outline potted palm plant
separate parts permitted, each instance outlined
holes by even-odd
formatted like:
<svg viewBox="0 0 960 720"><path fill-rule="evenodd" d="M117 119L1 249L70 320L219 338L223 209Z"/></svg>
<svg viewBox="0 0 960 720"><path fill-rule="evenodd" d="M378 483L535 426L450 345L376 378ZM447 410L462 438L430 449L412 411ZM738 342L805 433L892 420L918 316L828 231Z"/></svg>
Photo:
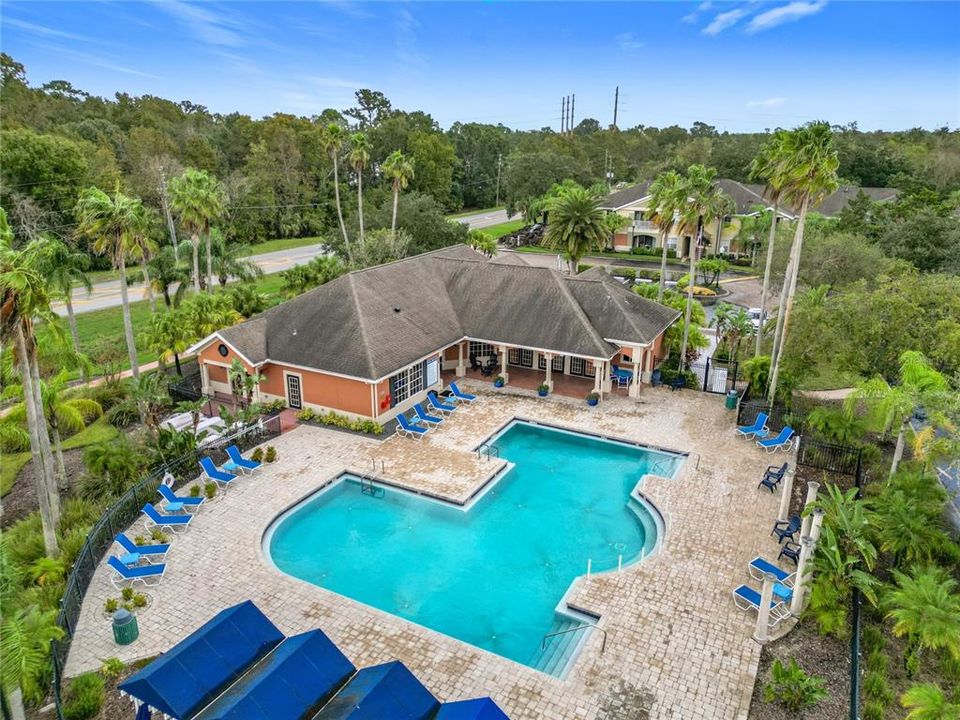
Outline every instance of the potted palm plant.
<svg viewBox="0 0 960 720"><path fill-rule="evenodd" d="M505 384L505 380L503 376L497 376L494 381L494 386L498 388L503 387Z"/></svg>
<svg viewBox="0 0 960 720"><path fill-rule="evenodd" d="M538 386L537 390L539 397L546 397L549 392L549 386L545 383Z"/></svg>
<svg viewBox="0 0 960 720"><path fill-rule="evenodd" d="M590 406L595 406L598 404L600 397L598 393L594 392L591 392L586 395L586 403Z"/></svg>

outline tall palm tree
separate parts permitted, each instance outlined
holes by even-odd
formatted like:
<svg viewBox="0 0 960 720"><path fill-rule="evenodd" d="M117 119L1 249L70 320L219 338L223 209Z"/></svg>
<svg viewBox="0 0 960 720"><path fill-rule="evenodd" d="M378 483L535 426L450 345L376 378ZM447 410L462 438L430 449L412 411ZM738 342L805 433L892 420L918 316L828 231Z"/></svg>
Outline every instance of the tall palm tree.
<svg viewBox="0 0 960 720"><path fill-rule="evenodd" d="M589 251L599 251L604 248L609 237L608 227L604 219L604 212L600 209L598 200L584 188L575 187L566 190L548 203L549 221L542 240L543 245L560 252L567 257L570 274L576 274L580 259Z"/></svg>
<svg viewBox="0 0 960 720"><path fill-rule="evenodd" d="M49 665L49 653L51 641L63 638L63 631L55 622L57 610L41 611L35 604L27 608L11 609L5 614L0 637L0 680L10 705L10 709L13 720L26 720L23 698L25 692L35 698L44 694L43 677Z"/></svg>
<svg viewBox="0 0 960 720"><path fill-rule="evenodd" d="M778 323L782 323L778 346L774 349L768 400L774 399L795 296L804 235L805 223L809 209L838 187L837 171L839 162L829 124L824 122L814 122L785 134L778 166L783 178L783 198L799 208L794 238L791 249L789 275L785 302L778 315Z"/></svg>
<svg viewBox="0 0 960 720"><path fill-rule="evenodd" d="M409 182L414 176L414 166L412 161L403 155L400 150L396 150L387 157L382 167L384 175L391 180L393 195L393 206L392 211L391 234L396 236L396 228L398 201L400 191L408 186Z"/></svg>
<svg viewBox="0 0 960 720"><path fill-rule="evenodd" d="M335 123L331 123L324 129L321 139L322 144L329 156L333 165L335 201L339 225L343 239L348 262L352 265L352 254L346 228L343 217L339 188L339 178L338 174L339 158L346 140L346 132L341 126Z"/></svg>
<svg viewBox="0 0 960 720"><path fill-rule="evenodd" d="M899 383L891 386L884 378L879 376L860 383L846 401L846 411L850 414L854 413L860 404L865 404L868 413L882 424L884 435L896 426L898 430L896 445L890 472L891 477L896 473L904 451L906 435L912 414L917 407L923 406L933 411L950 400L950 387L946 377L933 368L923 354L917 351L905 351L900 357Z"/></svg>
<svg viewBox="0 0 960 720"><path fill-rule="evenodd" d="M691 317L694 300L695 270L704 226L713 220L724 205L723 195L714 184L716 173L715 169L696 164L689 167L684 184L686 203L680 214L680 224L683 231L691 235L689 250L689 274L683 336L678 361L678 369L683 370L686 364L686 353L690 331Z"/></svg>
<svg viewBox="0 0 960 720"><path fill-rule="evenodd" d="M60 512L59 496L56 489L54 462L43 414L36 341L33 322L36 316L55 323L55 316L50 309L45 280L37 270L39 250L35 240L20 252L12 249L13 235L9 227L5 211L0 207L0 343L13 346L13 355L20 371L31 451L37 486L37 492L45 550L48 556L55 556L58 552L56 528Z"/></svg>
<svg viewBox="0 0 960 720"><path fill-rule="evenodd" d="M228 243L221 233L217 232L212 244L214 257L213 261L214 269L214 274L221 287L225 287L231 278L244 283L251 281L263 276L263 270L253 261L247 257L249 253L245 245L237 243Z"/></svg>
<svg viewBox="0 0 960 720"><path fill-rule="evenodd" d="M724 222L726 218L732 216L737 208L735 201L728 195L718 192L714 206L716 229L713 240L713 250L712 254L715 258L719 252L720 243L722 236Z"/></svg>
<svg viewBox="0 0 960 720"><path fill-rule="evenodd" d="M349 135L350 146L349 161L355 172L357 180L358 202L359 232L359 239L362 244L364 240L364 225L362 183L362 174L370 159L370 146L365 134L360 131Z"/></svg>
<svg viewBox="0 0 960 720"><path fill-rule="evenodd" d="M150 277L149 268L149 262L157 252L158 248L157 244L150 233L154 220L151 216L151 210L141 205L136 221L131 228L131 257L139 261L144 281L144 290L152 312L156 313L156 302L153 292L153 284Z"/></svg>
<svg viewBox="0 0 960 720"><path fill-rule="evenodd" d="M42 238L41 254L42 264L41 272L49 284L50 289L63 296L67 311L69 327L74 350L78 357L82 353L76 317L72 301L74 285L84 287L88 293L92 291L92 285L86 273L90 266L90 257L85 253L77 251L58 238L49 235ZM82 381L86 381L86 368L84 363L80 363L80 376Z"/></svg>
<svg viewBox="0 0 960 720"><path fill-rule="evenodd" d="M170 181L169 186L172 206L180 217L180 221L191 237L192 250L194 291L200 293L199 241L201 233L205 235L207 262L206 286L209 290L212 285L212 258L210 244L210 227L212 222L224 213L223 193L216 179L204 171L188 168L182 175Z"/></svg>
<svg viewBox="0 0 960 720"><path fill-rule="evenodd" d="M167 362L172 359L175 364L177 375L183 376L179 355L188 348L193 337L186 318L183 313L168 308L166 311L157 313L151 316L149 324L145 330L141 332L141 340L149 349Z"/></svg>
<svg viewBox="0 0 960 720"><path fill-rule="evenodd" d="M759 356L764 326L766 320L768 295L776 235L780 201L786 179L781 164L784 142L787 131L777 129L769 141L763 144L750 166L750 175L753 179L762 180L766 183L765 193L772 204L772 214L768 237L767 250L760 305L761 311L760 325L756 335L754 356Z"/></svg>
<svg viewBox="0 0 960 720"><path fill-rule="evenodd" d="M680 210L686 205L685 182L684 177L674 171L666 171L659 174L651 184L649 190L651 197L650 206L651 220L657 227L660 235L661 263L659 286L657 297L658 302L663 302L666 278L667 256L667 238L672 227L678 223Z"/></svg>
<svg viewBox="0 0 960 720"><path fill-rule="evenodd" d="M908 657L913 656L916 662L924 649L944 651L956 660L960 660L960 595L956 591L957 583L944 569L934 565L914 567L909 575L893 569L895 584L883 598L883 606L886 610L886 617L894 621L893 632L898 637L906 635L910 640Z"/></svg>
<svg viewBox="0 0 960 720"><path fill-rule="evenodd" d="M96 253L108 256L119 271L123 322L132 376L138 378L139 372L129 301L126 262L136 253L135 230L141 221L142 204L140 200L126 196L117 189L112 197L92 186L83 192L76 206L75 214L78 219L78 233L93 238L92 248Z"/></svg>
<svg viewBox="0 0 960 720"><path fill-rule="evenodd" d="M163 246L149 261L151 283L154 290L162 294L167 309L179 304L190 278L189 268L176 258L175 249L169 246ZM170 296L173 289L173 297Z"/></svg>
<svg viewBox="0 0 960 720"><path fill-rule="evenodd" d="M932 683L922 683L913 686L902 695L900 701L902 706L911 710L904 720L960 720L960 703L951 702L940 688Z"/></svg>

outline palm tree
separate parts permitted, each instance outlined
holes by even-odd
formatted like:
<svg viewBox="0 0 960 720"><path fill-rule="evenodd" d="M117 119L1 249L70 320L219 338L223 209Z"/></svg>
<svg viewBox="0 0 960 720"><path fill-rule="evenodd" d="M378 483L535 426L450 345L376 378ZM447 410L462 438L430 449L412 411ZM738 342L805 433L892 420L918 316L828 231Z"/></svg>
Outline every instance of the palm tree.
<svg viewBox="0 0 960 720"><path fill-rule="evenodd" d="M152 312L156 313L156 303L153 291L153 285L149 272L149 262L157 252L157 244L150 235L150 230L154 220L151 216L152 211L141 205L136 222L131 229L131 256L139 261L143 275L145 292Z"/></svg>
<svg viewBox="0 0 960 720"><path fill-rule="evenodd" d="M85 253L76 251L58 238L49 235L43 237L41 249L42 267L41 272L47 281L49 288L62 295L66 306L70 331L75 352L78 356L82 354L77 322L72 300L72 295L75 284L84 287L88 293L92 291L92 285L86 273L90 266L90 257ZM82 381L86 381L86 368L84 363L80 363L80 376Z"/></svg>
<svg viewBox="0 0 960 720"><path fill-rule="evenodd" d="M218 231L213 241L214 257L213 261L214 273L221 287L225 287L231 278L244 283L252 281L264 275L263 271L256 263L244 255L248 252L245 245L234 243L229 243Z"/></svg>
<svg viewBox="0 0 960 720"><path fill-rule="evenodd" d="M714 207L714 215L716 222L716 229L713 241L713 249L712 256L717 257L722 236L724 222L726 218L732 216L737 208L735 201L730 196L718 191Z"/></svg>
<svg viewBox="0 0 960 720"><path fill-rule="evenodd" d="M168 308L168 310L152 315L147 329L141 332L141 341L153 352L157 353L165 362L174 361L177 374L183 376L179 355L187 349L193 336L183 313Z"/></svg>
<svg viewBox="0 0 960 720"><path fill-rule="evenodd" d="M139 371L130 310L126 269L127 260L135 253L135 233L139 223L142 207L140 200L128 197L116 189L112 198L101 190L92 186L82 193L75 210L78 221L78 233L93 238L92 248L96 253L109 256L114 266L119 270L122 310L126 342L133 378L138 377Z"/></svg>
<svg viewBox="0 0 960 720"><path fill-rule="evenodd" d="M769 141L762 146L750 166L750 174L752 178L766 182L766 194L773 204L771 220L768 236L768 242L760 305L761 311L760 326L757 332L754 355L759 356L765 321L769 286L773 260L780 200L786 178L782 170L781 159L786 131L777 129Z"/></svg>
<svg viewBox="0 0 960 720"><path fill-rule="evenodd" d="M61 431L73 434L84 428L89 420L101 416L103 411L99 403L89 398L74 396L68 396L65 392L69 375L68 371L63 370L54 377L46 381L41 381L41 392L44 413L52 441L57 464L57 485L62 490L67 490L68 484L62 448ZM6 417L12 420L26 420L26 402L22 401L8 409ZM10 386L6 392L21 394L23 387Z"/></svg>
<svg viewBox="0 0 960 720"><path fill-rule="evenodd" d="M335 123L330 123L324 130L320 140L331 160L333 167L335 201L339 224L343 239L348 262L352 265L352 255L349 241L343 217L339 188L339 179L338 174L339 156L342 151L346 138L346 134L343 128Z"/></svg>
<svg viewBox="0 0 960 720"><path fill-rule="evenodd" d="M50 309L44 279L37 269L39 262L39 247L35 241L19 252L12 249L13 236L8 224L5 211L0 207L0 343L12 345L14 358L20 370L31 451L37 485L37 493L46 555L55 556L58 552L56 528L60 512L60 500L56 488L54 462L43 414L36 340L33 322L35 317L40 317L55 326L56 317Z"/></svg>
<svg viewBox="0 0 960 720"><path fill-rule="evenodd" d="M405 157L401 151L396 150L387 157L382 167L384 175L391 179L393 195L393 206L392 213L391 234L395 236L399 193L408 186L409 182L414 176L414 169L413 162Z"/></svg>
<svg viewBox="0 0 960 720"><path fill-rule="evenodd" d="M890 386L884 378L879 376L860 383L855 390L846 400L845 410L852 415L861 403L865 404L870 415L882 424L884 435L897 425L898 432L895 450L890 471L891 477L895 474L902 459L909 422L914 410L921 405L935 411L938 406L950 401L948 380L932 367L924 355L917 351L905 351L900 357L899 384Z"/></svg>
<svg viewBox="0 0 960 720"><path fill-rule="evenodd" d="M42 678L49 664L49 653L51 641L63 638L63 630L55 624L57 610L41 611L36 605L8 611L2 626L2 636L0 640L0 679L9 703L13 720L24 720L26 716L23 699L25 693L35 699L42 698L45 691Z"/></svg>
<svg viewBox="0 0 960 720"><path fill-rule="evenodd" d="M775 397L780 366L786 341L797 285L806 218L811 205L817 205L823 197L832 192L838 187L837 171L839 164L838 155L833 143L833 135L828 122L814 122L786 134L778 154L777 171L782 177L783 198L800 207L790 256L786 298L778 315L778 323L782 324L779 340L775 345L772 362L769 399L772 403Z"/></svg>
<svg viewBox="0 0 960 720"><path fill-rule="evenodd" d="M362 174L370 159L370 146L365 134L357 131L349 136L350 147L349 160L356 174L358 194L359 237L361 244L364 239L364 225L362 187Z"/></svg>
<svg viewBox="0 0 960 720"><path fill-rule="evenodd" d="M960 720L960 703L950 702L941 689L933 683L923 683L913 686L901 696L900 701L903 707L911 710L904 720Z"/></svg>
<svg viewBox="0 0 960 720"><path fill-rule="evenodd" d="M559 251L567 258L571 275L576 273L580 259L589 251L598 251L604 248L609 237L609 232L597 199L585 189L573 186L548 202L549 220L542 242L544 246Z"/></svg>
<svg viewBox="0 0 960 720"><path fill-rule="evenodd" d="M924 500L898 489L888 487L872 502L875 533L882 550L893 554L895 565L928 563L939 557L949 557L954 546L946 532L940 527L944 501L940 502L936 512L927 511Z"/></svg>
<svg viewBox="0 0 960 720"><path fill-rule="evenodd" d="M182 175L171 180L169 186L172 206L178 214L181 222L191 237L192 249L194 291L200 293L199 245L200 233L205 235L207 258L207 272L205 285L209 288L212 283L212 259L210 243L210 223L224 213L224 204L222 191L216 179L204 171L188 168Z"/></svg>
<svg viewBox="0 0 960 720"><path fill-rule="evenodd" d="M204 294L192 297L180 307L181 320L192 334L194 339L204 337L216 331L234 324L244 319L233 308L230 296L224 293Z"/></svg>
<svg viewBox="0 0 960 720"><path fill-rule="evenodd" d="M154 290L161 293L165 304L168 309L178 305L190 280L190 269L177 259L174 248L165 245L149 261L151 283ZM176 288L172 299L171 292L172 288Z"/></svg>
<svg viewBox="0 0 960 720"><path fill-rule="evenodd" d="M888 591L884 598L887 619L894 620L893 633L898 637L906 635L910 641L908 652L908 666L915 666L923 649L943 650L955 659L960 661L960 594L956 593L957 582L942 568L931 565L914 567L909 575L893 569L896 586Z"/></svg>
<svg viewBox="0 0 960 720"><path fill-rule="evenodd" d="M657 302L663 302L666 278L667 254L667 239L671 228L678 223L680 210L686 205L685 183L684 178L678 173L674 171L661 172L650 185L649 192L651 196L650 205L650 219L657 227L660 235L661 263L659 286L657 297Z"/></svg>

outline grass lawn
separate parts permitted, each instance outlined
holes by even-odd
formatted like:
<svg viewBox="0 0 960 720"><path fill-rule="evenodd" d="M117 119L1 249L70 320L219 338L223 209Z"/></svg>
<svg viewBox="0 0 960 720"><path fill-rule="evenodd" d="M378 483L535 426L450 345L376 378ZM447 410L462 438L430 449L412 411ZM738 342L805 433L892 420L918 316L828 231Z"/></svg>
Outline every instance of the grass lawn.
<svg viewBox="0 0 960 720"><path fill-rule="evenodd" d="M323 242L324 238L320 237L305 237L303 238L292 238L276 239L250 245L246 256L255 255L278 251L298 248Z"/></svg>
<svg viewBox="0 0 960 720"><path fill-rule="evenodd" d="M614 260L631 261L635 261L659 264L661 259L655 256L635 255L630 253L620 252L605 252L590 253L584 256L583 260L590 258L600 257ZM557 254L555 250L550 249L534 245L529 245L516 248L516 252L533 253ZM678 266L688 266L687 261L667 257L667 265Z"/></svg>
<svg viewBox="0 0 960 720"><path fill-rule="evenodd" d="M446 219L456 219L474 215L489 213L502 210L504 206L493 206L495 207L465 210L455 214L447 215Z"/></svg>
<svg viewBox="0 0 960 720"><path fill-rule="evenodd" d="M518 219L499 224L477 229L477 231L491 238L496 239L502 236L516 231L528 224L521 219Z"/></svg>
<svg viewBox="0 0 960 720"><path fill-rule="evenodd" d="M23 467L31 458L31 454L28 450L24 452L5 454L2 463L0 463L0 497L5 496L12 488L20 471Z"/></svg>
<svg viewBox="0 0 960 720"><path fill-rule="evenodd" d="M833 390L854 387L864 379L855 373L838 369L834 367L817 365L813 374L802 381L798 388L804 390Z"/></svg>

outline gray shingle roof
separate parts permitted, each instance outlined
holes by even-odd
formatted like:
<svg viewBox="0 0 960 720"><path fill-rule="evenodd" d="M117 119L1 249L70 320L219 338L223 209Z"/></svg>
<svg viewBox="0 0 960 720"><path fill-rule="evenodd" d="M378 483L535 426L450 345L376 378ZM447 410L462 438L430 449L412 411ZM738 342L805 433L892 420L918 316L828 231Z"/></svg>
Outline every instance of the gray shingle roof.
<svg viewBox="0 0 960 720"><path fill-rule="evenodd" d="M490 261L462 244L388 264L350 273L219 333L222 337L255 364L267 360L372 380L385 377L441 348L467 337L575 355L609 358L618 348L609 339L646 345L677 319L678 312L638 296L599 269L569 278L552 269Z"/></svg>

